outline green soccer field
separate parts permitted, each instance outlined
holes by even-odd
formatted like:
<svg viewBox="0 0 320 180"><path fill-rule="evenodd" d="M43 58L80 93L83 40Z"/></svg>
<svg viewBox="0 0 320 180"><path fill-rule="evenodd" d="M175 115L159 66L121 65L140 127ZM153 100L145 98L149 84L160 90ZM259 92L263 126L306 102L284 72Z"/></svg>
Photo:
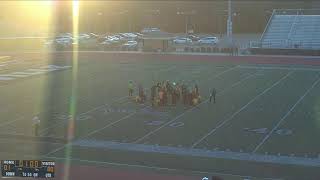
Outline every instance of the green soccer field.
<svg viewBox="0 0 320 180"><path fill-rule="evenodd" d="M15 155L27 155L31 157L54 159L61 162L70 157L79 163L87 163L111 165L117 163L130 166L153 167L173 169L186 173L219 175L228 179L240 179L247 176L257 179L271 178L290 179L315 179L320 178L320 90L320 67L282 65L205 61L183 61L179 60L161 61L154 58L148 58L131 61L123 59L103 59L86 56L80 57L77 64L68 58L56 60L34 60L32 64L25 61L11 64L5 69L1 69L0 132L1 153ZM150 98L150 87L157 81L169 80L173 82L183 81L190 86L198 84L202 100L197 106L184 106L180 101L177 106L151 107L151 103L138 104L128 97L128 80L143 84ZM40 137L33 137L32 119L35 115L41 119L39 132ZM208 100L210 88L217 88L217 102L211 104ZM1 80L1 78L10 76L11 80ZM15 73L28 70L29 73ZM22 146L15 146L18 142ZM2 159L7 158L1 154ZM42 71L46 73L34 73Z"/></svg>

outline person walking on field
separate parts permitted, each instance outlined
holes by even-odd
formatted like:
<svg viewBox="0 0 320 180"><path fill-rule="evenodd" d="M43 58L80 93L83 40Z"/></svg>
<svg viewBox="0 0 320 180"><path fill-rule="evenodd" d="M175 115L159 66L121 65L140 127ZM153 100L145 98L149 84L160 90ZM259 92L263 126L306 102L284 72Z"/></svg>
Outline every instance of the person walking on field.
<svg viewBox="0 0 320 180"><path fill-rule="evenodd" d="M216 101L216 90L214 87L210 93L210 97L209 101L211 104L212 100L213 99L214 104Z"/></svg>
<svg viewBox="0 0 320 180"><path fill-rule="evenodd" d="M39 135L39 131L40 123L41 122L38 116L36 116L32 119L33 127L34 135L37 136Z"/></svg>
<svg viewBox="0 0 320 180"><path fill-rule="evenodd" d="M134 87L133 83L130 79L128 86L129 92L129 97L131 97L133 95Z"/></svg>

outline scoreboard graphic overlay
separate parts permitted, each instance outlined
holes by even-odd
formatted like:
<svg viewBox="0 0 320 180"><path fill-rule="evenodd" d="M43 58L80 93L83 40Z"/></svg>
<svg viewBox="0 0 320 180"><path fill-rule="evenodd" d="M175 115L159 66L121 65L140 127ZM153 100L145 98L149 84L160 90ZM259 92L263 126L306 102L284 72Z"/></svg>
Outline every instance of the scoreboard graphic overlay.
<svg viewBox="0 0 320 180"><path fill-rule="evenodd" d="M50 161L30 160L1 160L1 171L2 177L23 177L44 178L54 178L55 170L55 163L54 161Z"/></svg>

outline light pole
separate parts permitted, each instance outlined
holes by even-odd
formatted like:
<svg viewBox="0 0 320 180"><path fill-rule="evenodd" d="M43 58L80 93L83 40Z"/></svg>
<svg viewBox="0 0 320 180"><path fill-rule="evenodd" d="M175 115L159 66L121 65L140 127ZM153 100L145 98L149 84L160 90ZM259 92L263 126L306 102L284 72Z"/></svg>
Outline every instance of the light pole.
<svg viewBox="0 0 320 180"><path fill-rule="evenodd" d="M194 10L190 10L192 11L177 11L177 15L184 15L185 17L185 32L186 36L187 36L189 28L189 26L188 26L190 23L190 18L191 16L196 14L196 11Z"/></svg>
<svg viewBox="0 0 320 180"><path fill-rule="evenodd" d="M227 36L231 44L232 42L232 4L231 0L228 0L228 13L227 28Z"/></svg>

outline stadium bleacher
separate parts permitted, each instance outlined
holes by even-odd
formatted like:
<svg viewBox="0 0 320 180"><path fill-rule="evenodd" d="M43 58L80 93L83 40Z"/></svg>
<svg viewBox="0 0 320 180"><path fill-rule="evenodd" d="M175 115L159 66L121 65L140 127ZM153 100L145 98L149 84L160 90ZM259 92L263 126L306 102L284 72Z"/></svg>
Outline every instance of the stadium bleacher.
<svg viewBox="0 0 320 180"><path fill-rule="evenodd" d="M320 50L320 10L274 10L272 15L266 28L260 40L261 48L284 49L305 49Z"/></svg>

